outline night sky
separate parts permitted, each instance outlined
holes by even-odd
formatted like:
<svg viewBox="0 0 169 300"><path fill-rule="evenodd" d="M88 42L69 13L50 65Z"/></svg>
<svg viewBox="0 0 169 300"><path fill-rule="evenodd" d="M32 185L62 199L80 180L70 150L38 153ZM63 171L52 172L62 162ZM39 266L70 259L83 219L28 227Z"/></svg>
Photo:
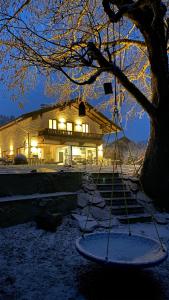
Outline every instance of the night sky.
<svg viewBox="0 0 169 300"><path fill-rule="evenodd" d="M24 105L24 108L22 109L19 107L18 102L14 102L10 99L10 95L6 87L3 85L0 86L1 91L0 110L0 114L17 116L40 108L40 105L43 104L54 103L56 99L52 98L54 99L47 97L44 93L44 87L39 84L36 89L32 91L24 97L20 97ZM136 141L145 141L148 139L149 133L149 121L146 115L146 114L140 119L136 118L128 121L127 126L125 129L125 135L130 139Z"/></svg>

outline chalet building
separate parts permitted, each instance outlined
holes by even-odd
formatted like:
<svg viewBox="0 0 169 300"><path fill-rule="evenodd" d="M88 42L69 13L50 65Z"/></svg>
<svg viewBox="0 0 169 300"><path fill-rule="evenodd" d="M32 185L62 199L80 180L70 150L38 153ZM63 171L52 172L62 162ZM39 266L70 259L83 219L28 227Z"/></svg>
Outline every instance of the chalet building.
<svg viewBox="0 0 169 300"><path fill-rule="evenodd" d="M105 116L88 103L85 103L85 109L86 111L84 116L79 116L79 104L77 100L74 100L51 106L46 106L38 110L22 115L19 117L0 127L0 157L14 158L15 155L19 154L23 154L30 160L38 160L45 163L72 164L76 164L89 162L96 163L103 158L103 136L110 132L114 132L121 129Z"/></svg>

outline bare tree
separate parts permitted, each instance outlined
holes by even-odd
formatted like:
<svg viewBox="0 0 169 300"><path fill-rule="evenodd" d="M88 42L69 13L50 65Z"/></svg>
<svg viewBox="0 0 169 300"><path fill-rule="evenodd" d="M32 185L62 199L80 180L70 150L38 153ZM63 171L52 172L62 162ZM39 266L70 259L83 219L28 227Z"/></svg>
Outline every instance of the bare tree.
<svg viewBox="0 0 169 300"><path fill-rule="evenodd" d="M25 83L27 74L34 70L43 72L49 78L64 82L64 77L74 84L89 89L94 86L98 87L105 77L115 83L114 76L118 79L117 99L118 103L130 98L136 101L149 116L151 124L151 131L141 175L141 180L144 190L151 196L157 199L164 199L164 195L169 195L169 103L168 99L169 89L167 44L168 40L168 22L167 13L168 5L167 1L153 0L104 0L72 1L50 0L42 1L37 0L28 2L25 7L21 0L15 10L10 2L4 12L1 8L1 43L6 51L1 51L4 63L10 57L10 64L9 68L13 67L15 72L12 83L13 87L21 81ZM57 74L63 74L63 77Z"/></svg>

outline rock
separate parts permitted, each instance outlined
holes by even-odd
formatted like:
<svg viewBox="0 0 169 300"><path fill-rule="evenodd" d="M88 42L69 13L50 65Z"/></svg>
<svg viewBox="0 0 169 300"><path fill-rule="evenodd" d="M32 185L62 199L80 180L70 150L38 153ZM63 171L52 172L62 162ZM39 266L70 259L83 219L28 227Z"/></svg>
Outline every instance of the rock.
<svg viewBox="0 0 169 300"><path fill-rule="evenodd" d="M92 232L98 227L98 224L93 218L89 217L89 218L85 215L72 214L72 217L78 221L78 224L80 228L80 230L87 233Z"/></svg>
<svg viewBox="0 0 169 300"><path fill-rule="evenodd" d="M95 191L96 189L96 185L94 184L86 184L86 183L82 185L83 190L87 192L90 191Z"/></svg>
<svg viewBox="0 0 169 300"><path fill-rule="evenodd" d="M100 194L96 192L97 193L93 193L93 195L90 195L89 198L89 202L94 205L99 205L97 204L103 203L104 205L100 206L102 207L105 206L105 203L104 199L100 196Z"/></svg>
<svg viewBox="0 0 169 300"><path fill-rule="evenodd" d="M83 221L79 222L79 224L80 230L86 233L90 233L94 231L98 226L98 223L95 221L88 221L86 222Z"/></svg>
<svg viewBox="0 0 169 300"><path fill-rule="evenodd" d="M166 217L160 214L155 214L154 216L155 220L157 223L158 224L165 225L169 223L169 222L166 218Z"/></svg>
<svg viewBox="0 0 169 300"><path fill-rule="evenodd" d="M118 225L119 223L117 219L113 218L112 219L110 223L109 220L105 221L99 221L98 223L99 227L104 228L108 228L106 229L111 228Z"/></svg>
<svg viewBox="0 0 169 300"><path fill-rule="evenodd" d="M96 207L104 208L106 205L105 200L103 198L102 202L95 204Z"/></svg>
<svg viewBox="0 0 169 300"><path fill-rule="evenodd" d="M97 207L91 207L91 214L94 218L94 219L102 221L105 220L109 220L109 219L111 216L110 209L106 208L108 207L103 208Z"/></svg>
<svg viewBox="0 0 169 300"><path fill-rule="evenodd" d="M87 218L87 215L83 215L72 213L72 216L75 220L80 221L86 221L86 218L88 221L95 221L93 217L89 216L88 219Z"/></svg>
<svg viewBox="0 0 169 300"><path fill-rule="evenodd" d="M90 196L86 193L80 193L82 194L78 194L77 205L82 208L86 206L87 206L88 202L89 202L89 198Z"/></svg>
<svg viewBox="0 0 169 300"><path fill-rule="evenodd" d="M91 205L84 207L82 210L82 215L85 215L91 217L89 218L93 218L97 220L109 220L110 217L110 215L111 217L109 208L106 207L102 208L96 206Z"/></svg>
<svg viewBox="0 0 169 300"><path fill-rule="evenodd" d="M53 214L47 211L42 211L40 214L35 217L35 221L37 225L37 228L47 230L45 231L55 232L57 227L61 224L62 220L62 215L59 213L53 213Z"/></svg>

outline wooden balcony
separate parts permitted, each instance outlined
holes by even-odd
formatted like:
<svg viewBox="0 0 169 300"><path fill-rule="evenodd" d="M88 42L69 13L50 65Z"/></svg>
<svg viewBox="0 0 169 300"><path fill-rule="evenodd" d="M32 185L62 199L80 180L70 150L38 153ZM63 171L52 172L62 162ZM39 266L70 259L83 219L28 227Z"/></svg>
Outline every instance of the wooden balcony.
<svg viewBox="0 0 169 300"><path fill-rule="evenodd" d="M39 136L43 136L50 139L50 138L55 137L65 137L66 139L69 138L71 139L72 138L96 140L101 140L103 136L103 134L92 133L78 132L73 131L61 130L46 128L40 131L39 132Z"/></svg>

